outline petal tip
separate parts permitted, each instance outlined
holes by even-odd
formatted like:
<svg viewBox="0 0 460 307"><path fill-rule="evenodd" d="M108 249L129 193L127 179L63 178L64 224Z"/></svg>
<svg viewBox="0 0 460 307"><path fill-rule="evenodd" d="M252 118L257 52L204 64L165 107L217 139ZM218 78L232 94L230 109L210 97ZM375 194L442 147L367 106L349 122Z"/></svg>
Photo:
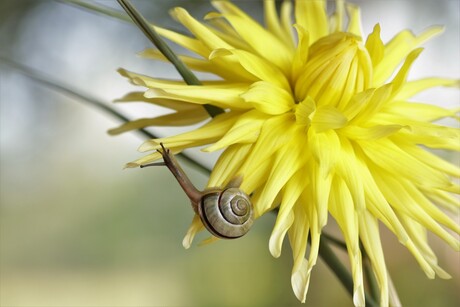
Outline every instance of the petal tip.
<svg viewBox="0 0 460 307"><path fill-rule="evenodd" d="M127 162L123 168L124 169L132 168L136 168L140 166L138 163L133 162L129 162L128 164Z"/></svg>

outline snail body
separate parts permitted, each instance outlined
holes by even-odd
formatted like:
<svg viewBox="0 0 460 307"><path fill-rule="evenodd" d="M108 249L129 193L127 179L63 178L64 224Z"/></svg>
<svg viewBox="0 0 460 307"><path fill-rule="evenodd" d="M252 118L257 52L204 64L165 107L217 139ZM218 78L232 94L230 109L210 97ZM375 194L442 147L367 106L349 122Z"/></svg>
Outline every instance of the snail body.
<svg viewBox="0 0 460 307"><path fill-rule="evenodd" d="M155 163L140 165L143 167L161 165L166 165L173 174L191 201L193 210L199 215L202 222L206 229L212 234L217 237L225 239L232 239L241 237L248 232L253 223L253 207L249 197L246 193L234 185L222 189L216 188L202 192L195 188L171 152L161 144L162 149L157 151L163 156L164 163Z"/></svg>

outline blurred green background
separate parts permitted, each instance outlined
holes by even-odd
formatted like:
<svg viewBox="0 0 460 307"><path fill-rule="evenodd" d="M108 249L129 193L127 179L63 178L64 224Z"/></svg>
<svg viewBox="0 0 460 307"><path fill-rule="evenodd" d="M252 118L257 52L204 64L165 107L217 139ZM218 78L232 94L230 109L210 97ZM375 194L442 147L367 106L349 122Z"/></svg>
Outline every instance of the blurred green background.
<svg viewBox="0 0 460 307"><path fill-rule="evenodd" d="M276 216L267 215L257 221L252 231L243 238L199 247L197 243L208 235L202 234L188 251L180 244L193 216L188 201L166 168L123 170L123 164L142 155L135 151L143 139L134 132L111 138L105 131L120 124L108 115L34 82L0 61L0 145L0 306L121 306L301 306L291 291L290 277L292 264L290 248L287 243L279 260L269 254L268 241ZM34 68L71 87L108 103L135 88L115 72L118 67L162 77L178 78L171 66L141 59L134 54L151 45L138 29L129 24L55 1L29 1L1 0L0 5L0 56ZM401 29L412 28L417 34L431 24L445 24L447 28L444 35L426 44L427 48L413 68L411 77L436 76L460 77L459 2L455 0L414 1L361 1L365 34L369 33L377 20L381 23L384 42ZM383 230L388 267L405 306L459 306L460 255L434 237L432 242L441 263L453 276L452 280L428 280L410 255L391 234ZM326 266L320 260L313 273L306 306L352 306L351 299ZM151 22L175 29L181 29L166 14L169 8L179 5L187 8L198 18L211 9L207 1L157 1L132 1ZM434 89L419 98L449 106L459 106L459 91ZM133 104L115 107L131 118L147 116L166 110ZM261 1L235 1L261 21ZM197 186L204 187L207 176L185 164L185 168ZM209 165L214 158L191 150L192 155ZM154 129L158 135L177 133L178 129ZM118 9L116 1L94 1ZM459 156L445 156L457 163ZM346 254L338 252L346 262ZM337 230L331 225L330 233Z"/></svg>

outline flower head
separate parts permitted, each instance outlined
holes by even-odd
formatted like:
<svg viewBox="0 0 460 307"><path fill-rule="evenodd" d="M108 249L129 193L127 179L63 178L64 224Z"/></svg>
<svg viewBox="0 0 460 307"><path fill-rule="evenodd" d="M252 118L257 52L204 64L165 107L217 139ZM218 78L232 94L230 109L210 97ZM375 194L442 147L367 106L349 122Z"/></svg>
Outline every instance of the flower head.
<svg viewBox="0 0 460 307"><path fill-rule="evenodd" d="M458 86L458 81L438 78L407 81L409 70L421 52L420 45L443 30L439 27L433 27L417 36L406 30L399 33L387 44L381 41L379 23L367 37L361 32L359 7L337 0L334 15L327 16L326 1L283 1L279 17L273 0L265 2L265 28L229 1L212 1L217 11L207 14L204 22L198 21L181 8L172 9L172 15L193 34L188 36L160 28L156 28L161 35L195 53L196 57L180 56L192 70L212 73L220 78L191 87L183 82L152 78L123 70L119 71L134 83L148 88L146 92L131 93L122 100L140 100L170 108L176 112L160 117L131 122L113 131L115 133L151 125L162 126L195 124L209 119L202 105L211 104L227 111L209 120L196 129L177 135L145 142L139 150L154 152L130 164L136 166L161 158L157 150L162 143L176 153L187 148L208 145L202 150L209 152L224 149L213 169L207 187L223 187L236 177L243 178L241 188L252 198L256 218L278 207L278 215L269 243L270 251L274 257L280 256L282 243L287 233L293 252L292 286L299 300L305 300L311 272L317 260L321 232L331 216L340 227L348 250L354 283L354 304L364 306L364 293L361 244L370 260L381 291L381 305L388 305L389 291L387 271L380 239L379 222L385 225L413 255L428 276L450 277L438 265L434 253L427 243L426 231L431 231L459 251L460 243L446 228L459 233L460 227L438 208L458 209L458 200L451 194L459 192L459 187L452 182L452 177L460 177L460 169L430 152L430 148L458 151L460 147L460 129L441 126L433 122L446 117L459 118L455 111L432 105L408 101L413 95L434 86ZM183 244L188 247L196 233L204 227L196 216ZM142 55L155 59L165 59L157 50L147 50ZM348 11L348 27L344 27L344 10Z"/></svg>

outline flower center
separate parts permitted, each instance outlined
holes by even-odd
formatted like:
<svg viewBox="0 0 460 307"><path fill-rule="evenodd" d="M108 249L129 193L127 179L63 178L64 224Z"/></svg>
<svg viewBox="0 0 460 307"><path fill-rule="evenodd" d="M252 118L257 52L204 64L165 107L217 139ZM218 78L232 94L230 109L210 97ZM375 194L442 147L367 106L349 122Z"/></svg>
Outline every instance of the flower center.
<svg viewBox="0 0 460 307"><path fill-rule="evenodd" d="M298 102L302 101L309 97L314 100L317 106L330 106L338 108L343 107L353 95L370 87L372 78L372 63L369 55L361 40L352 34L339 32L327 36L320 39L310 46L308 60L302 69L302 72L295 82L295 95Z"/></svg>

